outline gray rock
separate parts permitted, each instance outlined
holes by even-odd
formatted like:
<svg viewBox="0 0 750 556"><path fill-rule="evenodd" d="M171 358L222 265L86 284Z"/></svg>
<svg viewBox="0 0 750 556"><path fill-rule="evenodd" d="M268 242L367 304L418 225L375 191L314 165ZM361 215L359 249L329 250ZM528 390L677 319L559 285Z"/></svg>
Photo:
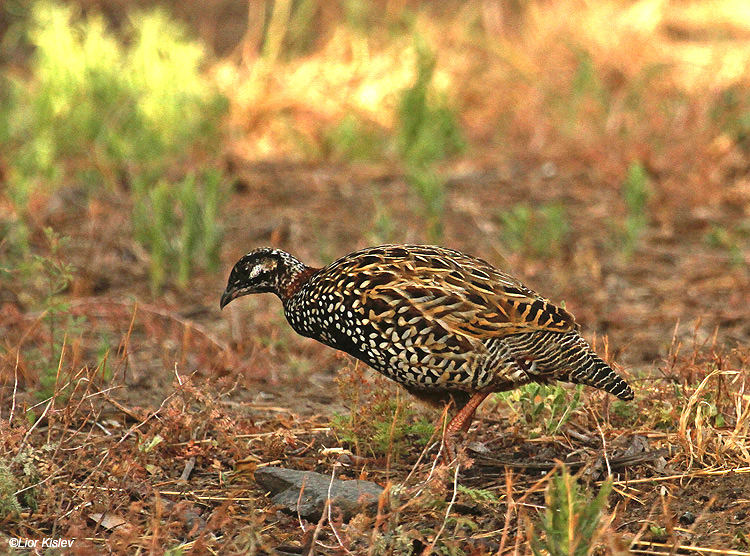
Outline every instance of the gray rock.
<svg viewBox="0 0 750 556"><path fill-rule="evenodd" d="M257 482L271 493L273 502L283 507L284 511L296 516L298 512L304 518L310 521L319 521L325 504L330 492L332 511L334 516L340 511L343 515L343 519L347 520L364 510L373 513L377 510L378 500L383 488L372 482L360 480L346 480L334 479L330 476L311 471L304 471L275 467L262 467L255 470L254 474Z"/></svg>

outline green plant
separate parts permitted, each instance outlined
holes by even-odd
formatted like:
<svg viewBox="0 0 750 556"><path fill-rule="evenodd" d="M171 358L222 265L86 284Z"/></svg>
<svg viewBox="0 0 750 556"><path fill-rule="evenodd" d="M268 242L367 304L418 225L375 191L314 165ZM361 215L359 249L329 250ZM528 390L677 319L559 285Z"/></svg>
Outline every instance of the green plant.
<svg viewBox="0 0 750 556"><path fill-rule="evenodd" d="M366 419L361 415L363 408L359 407L359 412L352 411L348 414L334 414L331 421L331 425L343 441L358 447L375 456L383 456L390 453L395 461L404 455L410 445L422 447L427 444L434 431L434 425L428 420L424 418L415 419L413 410L399 408L398 402L394 399L376 403L363 412L368 414Z"/></svg>
<svg viewBox="0 0 750 556"><path fill-rule="evenodd" d="M657 539L662 539L666 540L668 537L668 533L666 528L662 526L655 524L649 524L649 530L652 536Z"/></svg>
<svg viewBox="0 0 750 556"><path fill-rule="evenodd" d="M373 555L380 556L390 555L409 556L414 556L414 535L410 529L404 525L400 524L389 528L382 533L378 534L370 551Z"/></svg>
<svg viewBox="0 0 750 556"><path fill-rule="evenodd" d="M295 55L302 55L310 53L316 44L316 40L320 38L320 28L316 23L318 4L317 0L299 0L293 5L287 25L285 41L285 52L287 59Z"/></svg>
<svg viewBox="0 0 750 556"><path fill-rule="evenodd" d="M39 447L34 448L27 444L18 451L12 459L0 460L0 466L4 463L9 471L9 475L12 479L17 491L15 498L22 508L28 509L33 513L39 509L40 499L40 490L39 486L42 479L39 467ZM44 443L41 447L42 452L50 453L49 444ZM34 412L27 411L25 416L30 425L35 419L29 419L29 414Z"/></svg>
<svg viewBox="0 0 750 556"><path fill-rule="evenodd" d="M414 84L401 92L397 111L398 125L397 145L399 154L406 168L407 181L422 203L426 214L428 240L437 241L442 237L442 215L444 206L446 181L439 174L436 164L447 157L463 152L465 145L455 113L449 104L445 95L435 90L433 80L437 59L433 50L421 35L415 34L414 40L416 55L416 76Z"/></svg>
<svg viewBox="0 0 750 556"><path fill-rule="evenodd" d="M726 252L732 265L736 267L741 267L746 264L745 255L745 251L743 244L750 236L750 232L742 226L735 229L727 229L726 227L714 225L706 234L706 242L713 248L720 249Z"/></svg>
<svg viewBox="0 0 750 556"><path fill-rule="evenodd" d="M135 192L134 225L138 238L151 256L152 284L160 286L166 277L166 266L173 254L180 264L174 278L184 287L193 262L209 264L217 260L219 235L216 223L219 199L216 171L221 119L229 103L200 72L205 56L203 46L188 39L185 30L160 11L133 15L119 37L110 31L101 15L79 16L73 7L40 1L32 6L27 37L34 50L29 77L11 79L6 118L0 118L0 139L8 166L7 192L22 220L26 217L28 202L32 195L44 195L63 184L81 184L90 195L102 188L116 190L131 185ZM157 239L143 231L144 203L158 212L152 232L165 234ZM191 176L202 176L206 184L199 194ZM176 202L177 207L165 207L168 202Z"/></svg>
<svg viewBox="0 0 750 556"><path fill-rule="evenodd" d="M629 166L622 190L626 208L626 214L623 233L623 250L627 257L632 254L643 231L648 225L648 209L647 205L651 195L650 179L644 166L639 162L633 162Z"/></svg>
<svg viewBox="0 0 750 556"><path fill-rule="evenodd" d="M68 288L75 272L75 267L64 260L62 252L69 239L61 236L50 228L44 228L47 252L43 254L32 253L19 266L18 271L33 290L39 292L38 305L43 310L43 319L48 329L48 340L47 353L38 352L39 386L36 394L39 399L46 399L54 393L58 377L59 364L66 336L74 335L80 331L82 319L69 314L69 304L59 296Z"/></svg>
<svg viewBox="0 0 750 556"><path fill-rule="evenodd" d="M724 133L735 139L738 145L746 152L750 147L750 97L745 86L737 84L722 90L712 104L710 113L712 120L721 127Z"/></svg>
<svg viewBox="0 0 750 556"><path fill-rule="evenodd" d="M581 405L582 385L576 385L571 399L568 389L556 384L549 385L537 383L530 383L514 390L496 394L496 397L504 403L508 403L518 418L524 421L532 427L540 430L548 434L555 434L559 428L569 421L573 414Z"/></svg>
<svg viewBox="0 0 750 556"><path fill-rule="evenodd" d="M358 453L363 451L374 456L390 455L396 462L412 446L423 447L428 443L434 432L434 425L426 418L417 416L415 410L400 396L393 396L384 385L385 378L375 377L376 385L364 380L362 369L358 368L343 374L336 379L342 396L349 406L349 414L334 414L331 421L331 426L344 442L352 444Z"/></svg>
<svg viewBox="0 0 750 556"><path fill-rule="evenodd" d="M98 376L104 383L108 383L113 377L114 369L108 365L111 346L113 345L113 339L106 329L101 331L97 344L96 355L96 360L99 361L98 372Z"/></svg>
<svg viewBox="0 0 750 556"><path fill-rule="evenodd" d="M384 138L374 125L364 121L353 114L348 114L337 123L326 135L324 139L324 148L334 159L350 161L368 161L377 159L384 150Z"/></svg>
<svg viewBox="0 0 750 556"><path fill-rule="evenodd" d="M157 434L147 442L143 443L139 443L138 450L142 453L146 454L150 452L162 443L164 442L164 438L161 435Z"/></svg>
<svg viewBox="0 0 750 556"><path fill-rule="evenodd" d="M284 47L287 42L287 35L291 30L291 47L300 42L304 44L310 37L310 21L314 6L310 2L303 0L295 11L293 0L279 0L268 5L263 2L254 2L250 4L249 20L251 24L245 46L245 53L255 56L252 66L251 80L247 86L249 91L248 96L252 98L259 96L263 93L268 85L270 77L278 61L283 54Z"/></svg>
<svg viewBox="0 0 750 556"><path fill-rule="evenodd" d="M37 175L62 177L58 168L68 159L85 172L94 169L94 182L114 187L122 176L152 179L166 169L184 162L185 156L199 145L210 148L216 137L220 115L227 103L199 73L205 55L202 46L187 39L185 30L160 11L132 16L127 31L127 42L118 40L108 29L102 17L95 14L82 18L75 17L73 9L39 1L32 11L31 43L36 48L30 81L16 82L16 94L28 97L26 102L16 104L17 116L21 116L17 132L30 134L40 141L32 151L35 163L29 169Z"/></svg>
<svg viewBox="0 0 750 556"><path fill-rule="evenodd" d="M459 492L468 496L474 501L480 503L499 503L499 499L497 495L491 491L483 489L470 488L459 484L457 487Z"/></svg>
<svg viewBox="0 0 750 556"><path fill-rule="evenodd" d="M15 494L18 489L18 484L16 479L12 473L10 468L5 461L0 460L0 518L17 515L21 513L21 507L17 499Z"/></svg>
<svg viewBox="0 0 750 556"><path fill-rule="evenodd" d="M397 227L390 210L387 204L382 201L379 195L375 191L374 198L374 213L373 224L369 235L371 244L397 243Z"/></svg>
<svg viewBox="0 0 750 556"><path fill-rule="evenodd" d="M136 239L147 248L150 254L150 278L152 290L156 293L167 281L174 281L181 288L187 287L193 266L197 264L214 271L219 265L220 245L223 232L219 223L220 208L224 200L223 177L218 171L209 170L198 176L190 174L177 185L163 180L152 186L143 183L136 188L133 218L133 228ZM176 268L175 276L167 276L169 268Z"/></svg>
<svg viewBox="0 0 750 556"><path fill-rule="evenodd" d="M508 249L512 251L525 253L538 258L544 258L561 254L570 234L570 228L566 211L564 206L555 203L533 208L524 203L515 205L508 210L498 213L502 225L501 232L501 240Z"/></svg>
<svg viewBox="0 0 750 556"><path fill-rule="evenodd" d="M548 85L547 98L549 104L548 113L553 116L553 121L561 134L569 139L580 135L591 127L605 121L611 103L608 92L598 74L595 60L590 51L583 47L568 44L568 53L571 73L569 78L563 82L556 80ZM602 132L601 128L594 130L598 133Z"/></svg>
<svg viewBox="0 0 750 556"><path fill-rule="evenodd" d="M745 549L750 548L750 536L742 531L737 531L734 536L732 540L732 546L739 548Z"/></svg>
<svg viewBox="0 0 750 556"><path fill-rule="evenodd" d="M612 401L611 408L612 414L625 426L633 426L638 423L641 416L636 407L632 404L620 400Z"/></svg>
<svg viewBox="0 0 750 556"><path fill-rule="evenodd" d="M561 471L550 479L545 495L546 508L541 521L541 528L544 533L543 540L532 531L530 546L535 556L545 555L554 556L585 556L593 553L596 538L603 528L601 517L606 507L607 497L612 487L612 478L605 481L594 500L582 492L575 478L570 475L567 469L563 466Z"/></svg>
<svg viewBox="0 0 750 556"><path fill-rule="evenodd" d="M590 52L579 48L576 53L577 62L575 71L572 82L572 86L570 94L570 108L569 121L572 124L579 122L585 114L586 103L593 101L596 106L604 110L607 104L607 97L606 92L597 74L594 60Z"/></svg>

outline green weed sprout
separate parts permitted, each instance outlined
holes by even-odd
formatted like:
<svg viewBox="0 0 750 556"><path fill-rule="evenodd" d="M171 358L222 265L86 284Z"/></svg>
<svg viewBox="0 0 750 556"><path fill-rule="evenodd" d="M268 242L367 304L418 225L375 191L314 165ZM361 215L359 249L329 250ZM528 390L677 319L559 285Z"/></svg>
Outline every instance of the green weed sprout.
<svg viewBox="0 0 750 556"><path fill-rule="evenodd" d="M183 288L195 263L211 266L218 260L219 227L216 221L221 200L217 165L221 120L229 103L200 71L205 59L204 46L189 39L184 28L161 11L133 15L119 36L113 33L99 14L79 15L74 8L40 0L30 10L28 39L34 50L28 77L11 79L0 127L0 141L8 160L8 194L23 221L31 195L38 193L47 194L61 186L74 184L92 195L104 189L111 191L133 190L133 219L134 235L150 255L151 283L156 290L168 280L167 269L172 260L179 261L174 280Z"/></svg>
<svg viewBox="0 0 750 556"><path fill-rule="evenodd" d="M58 376L59 360L62 355L65 334L74 334L80 330L81 319L68 314L69 304L60 298L60 294L68 288L73 278L75 267L63 259L61 251L70 239L62 236L47 226L44 230L49 254L32 254L27 262L21 265L21 271L30 276L31 280L38 281L42 294L40 305L44 312L44 322L48 325L49 351L45 358L41 353L39 358L45 361L40 363L39 390L35 393L39 399L45 399L54 393Z"/></svg>
<svg viewBox="0 0 750 556"><path fill-rule="evenodd" d="M21 512L21 507L16 497L15 493L18 489L17 481L11 471L9 466L2 460L0 460L0 518L6 518L10 516L18 516Z"/></svg>
<svg viewBox="0 0 750 556"><path fill-rule="evenodd" d="M501 232L501 240L511 251L525 253L536 258L546 258L561 254L570 234L570 227L566 211L563 205L555 203L533 208L526 204L518 204L505 211L499 212L499 218L502 225Z"/></svg>
<svg viewBox="0 0 750 556"><path fill-rule="evenodd" d="M442 236L442 216L444 207L446 182L440 175L436 166L439 161L464 151L465 145L455 113L451 108L445 96L434 89L433 78L437 61L435 53L421 35L416 34L414 40L416 52L416 78L414 84L401 92L398 108L398 151L406 168L407 182L422 202L427 221L427 234L430 241L437 242Z"/></svg>
<svg viewBox="0 0 750 556"><path fill-rule="evenodd" d="M646 170L640 162L634 162L629 166L626 178L623 184L623 195L627 211L624 226L624 252L628 257L632 254L643 231L648 226L648 215L647 206L651 193L650 181Z"/></svg>
<svg viewBox="0 0 750 556"><path fill-rule="evenodd" d="M545 537L541 539L532 531L530 546L534 556L587 556L593 553L596 536L602 529L601 517L607 503L607 497L612 487L612 478L605 481L596 497L592 501L580 488L575 478L571 476L567 469L563 466L562 471L552 477L548 485L545 496L546 509L542 518L541 527Z"/></svg>
<svg viewBox="0 0 750 556"><path fill-rule="evenodd" d="M177 185L163 180L152 186L144 185L136 189L136 200L133 217L133 226L136 239L147 248L150 254L150 267L149 272L152 291L156 292L171 279L181 288L187 287L193 266L199 265L214 271L219 265L220 246L223 230L219 223L219 211L224 199L223 178L219 171L209 170L200 175L189 174ZM176 269L176 276L169 277L165 271L173 265Z"/></svg>
<svg viewBox="0 0 750 556"><path fill-rule="evenodd" d="M573 414L581 405L582 385L576 385L571 398L566 388L556 384L549 385L537 383L530 383L512 391L495 394L499 399L510 405L511 409L532 426L547 434L554 434L569 421Z"/></svg>

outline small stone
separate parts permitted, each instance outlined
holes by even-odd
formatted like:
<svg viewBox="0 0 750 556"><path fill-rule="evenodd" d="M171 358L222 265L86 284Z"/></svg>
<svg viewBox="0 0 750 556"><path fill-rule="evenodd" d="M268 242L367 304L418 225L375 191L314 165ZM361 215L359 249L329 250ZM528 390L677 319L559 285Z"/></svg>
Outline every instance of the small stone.
<svg viewBox="0 0 750 556"><path fill-rule="evenodd" d="M363 511L376 512L379 498L384 488L372 482L360 480L342 480L312 471L303 471L270 466L258 468L255 472L256 481L272 495L272 501L282 507L283 511L294 515L298 515L314 523L320 519L325 503L330 495L333 516L340 512L345 521Z"/></svg>
<svg viewBox="0 0 750 556"><path fill-rule="evenodd" d="M477 454L484 455L491 455L492 451L488 448L486 444L481 442L471 442L466 445L467 449Z"/></svg>
<svg viewBox="0 0 750 556"><path fill-rule="evenodd" d="M696 517L692 512L688 511L684 512L679 518L679 522L684 525L691 525L695 522L696 518Z"/></svg>

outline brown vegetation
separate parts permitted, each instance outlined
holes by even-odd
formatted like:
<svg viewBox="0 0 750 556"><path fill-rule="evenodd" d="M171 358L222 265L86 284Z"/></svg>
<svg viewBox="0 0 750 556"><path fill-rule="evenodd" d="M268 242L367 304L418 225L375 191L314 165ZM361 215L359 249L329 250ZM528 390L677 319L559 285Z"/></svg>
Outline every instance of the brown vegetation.
<svg viewBox="0 0 750 556"><path fill-rule="evenodd" d="M251 29L237 47L205 69L230 102L220 163L231 186L219 219L225 230L219 271L197 266L186 287L178 287L174 261L160 290L150 275L153 255L136 240L129 214L137 200L128 181L92 193L72 179L53 190L35 190L23 211L11 195L12 161L0 154L0 518L1 538L75 537L72 554L243 554L528 554L555 462L564 461L594 493L611 472L614 482L596 542L596 554L748 554L750 513L750 144L750 33L743 1L585 1L405 3L391 0L373 3L359 15L347 11L358 2L299 2L286 20L283 1L250 3L250 17L285 32L277 51ZM338 353L294 334L271 296L243 299L220 314L217 304L233 261L253 247L274 244L317 266L364 245L389 242L437 242L487 259L575 313L588 340L629 379L637 398L626 405L594 390L521 391L486 401L466 442L473 466L449 469L437 464L430 426L438 415ZM313 524L278 511L252 479L253 468L270 464L374 481L387 488L376 516L362 514L345 523L330 515ZM399 145L399 98L414 83L418 32L436 58L428 102L453 114L466 146L440 157L411 159ZM17 249L10 232L17 218L27 226L29 251ZM417 185L421 172L436 177L437 206ZM207 155L200 150L188 164L199 165ZM301 23L303 6L310 8L308 28Z"/></svg>

